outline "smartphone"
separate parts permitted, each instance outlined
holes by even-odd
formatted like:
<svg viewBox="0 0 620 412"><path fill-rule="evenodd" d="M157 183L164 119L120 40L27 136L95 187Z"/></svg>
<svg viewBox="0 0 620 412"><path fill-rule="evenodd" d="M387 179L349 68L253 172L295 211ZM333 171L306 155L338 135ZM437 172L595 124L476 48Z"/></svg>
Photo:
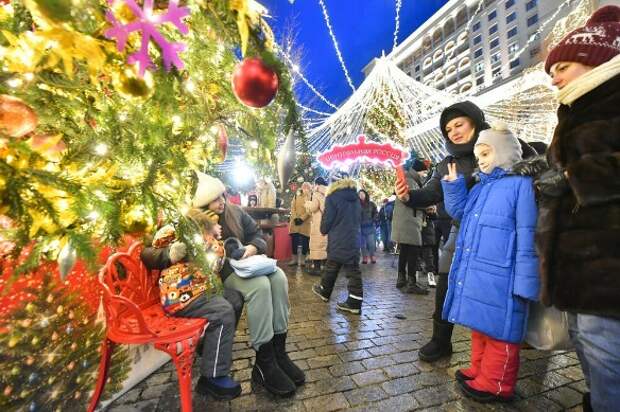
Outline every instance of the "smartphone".
<svg viewBox="0 0 620 412"><path fill-rule="evenodd" d="M407 181L405 176L405 172L403 167L404 166L400 165L395 168L396 170L397 181L399 181L407 185Z"/></svg>

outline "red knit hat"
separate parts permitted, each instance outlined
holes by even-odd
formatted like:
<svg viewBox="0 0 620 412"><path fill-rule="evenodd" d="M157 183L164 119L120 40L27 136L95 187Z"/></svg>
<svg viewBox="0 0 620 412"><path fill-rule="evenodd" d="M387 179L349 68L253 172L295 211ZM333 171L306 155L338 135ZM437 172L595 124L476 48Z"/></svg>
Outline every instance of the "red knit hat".
<svg viewBox="0 0 620 412"><path fill-rule="evenodd" d="M610 60L620 53L620 7L610 5L601 8L594 13L584 26L573 31L563 38L550 52L545 63L545 70L548 74L552 65L560 61L577 62L590 66L598 66Z"/></svg>

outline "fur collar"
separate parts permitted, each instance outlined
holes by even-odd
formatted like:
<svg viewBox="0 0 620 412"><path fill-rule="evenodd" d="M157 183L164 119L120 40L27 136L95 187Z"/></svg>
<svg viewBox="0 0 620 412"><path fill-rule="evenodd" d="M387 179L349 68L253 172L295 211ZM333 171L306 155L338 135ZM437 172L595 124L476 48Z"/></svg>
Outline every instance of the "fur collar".
<svg viewBox="0 0 620 412"><path fill-rule="evenodd" d="M357 185L355 181L349 178L345 179L342 179L331 184L330 185L327 192L327 196L339 190L348 189L352 189L356 190L357 189Z"/></svg>
<svg viewBox="0 0 620 412"><path fill-rule="evenodd" d="M557 96L561 104L570 106L576 100L585 94L591 91L620 73L620 55L618 55L605 63L598 66L574 80L562 89L558 91Z"/></svg>

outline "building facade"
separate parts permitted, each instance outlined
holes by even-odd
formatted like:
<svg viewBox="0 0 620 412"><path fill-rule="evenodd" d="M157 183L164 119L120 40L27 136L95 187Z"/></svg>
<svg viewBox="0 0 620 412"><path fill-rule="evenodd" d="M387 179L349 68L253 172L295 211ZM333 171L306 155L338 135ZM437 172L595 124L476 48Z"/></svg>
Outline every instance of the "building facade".
<svg viewBox="0 0 620 412"><path fill-rule="evenodd" d="M389 55L402 70L417 81L441 90L462 94L478 93L501 84L513 78L526 68L538 63L543 57L541 41L553 26L554 21L541 28L543 23L565 3L557 18L565 17L580 0L450 0L394 50ZM362 69L367 77L374 66L374 60ZM533 35L534 38L523 52L517 55Z"/></svg>

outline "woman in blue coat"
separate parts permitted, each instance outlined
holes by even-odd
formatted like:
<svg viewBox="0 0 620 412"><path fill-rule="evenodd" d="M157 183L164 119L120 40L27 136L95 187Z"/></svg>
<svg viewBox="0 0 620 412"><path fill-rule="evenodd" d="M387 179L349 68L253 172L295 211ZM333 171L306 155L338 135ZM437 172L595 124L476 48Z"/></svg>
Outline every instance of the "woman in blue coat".
<svg viewBox="0 0 620 412"><path fill-rule="evenodd" d="M511 167L521 159L522 151L518 140L504 127L481 131L474 150L480 168L479 181L468 191L464 176L457 176L456 164L449 164L449 173L442 182L446 210L455 219L461 221L454 258L449 275L448 288L443 310L443 318L472 329L471 366L456 373L461 388L466 395L482 402L510 400L513 396L519 367L519 348L526 331L528 300L536 300L539 292L538 263L534 244L537 210L531 177L510 174Z"/></svg>

